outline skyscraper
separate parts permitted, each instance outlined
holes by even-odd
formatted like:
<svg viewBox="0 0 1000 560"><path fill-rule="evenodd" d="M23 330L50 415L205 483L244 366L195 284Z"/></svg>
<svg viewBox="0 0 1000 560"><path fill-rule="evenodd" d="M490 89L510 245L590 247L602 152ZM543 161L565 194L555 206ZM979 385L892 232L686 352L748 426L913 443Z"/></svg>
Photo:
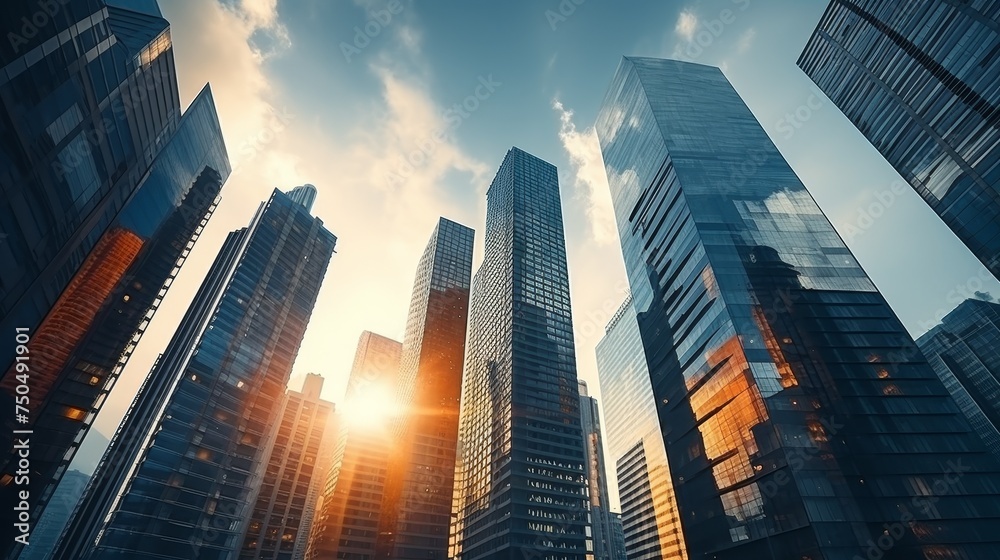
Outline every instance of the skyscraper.
<svg viewBox="0 0 1000 560"><path fill-rule="evenodd" d="M69 470L62 479L58 488L53 495L49 505L31 532L30 545L23 548L17 560L47 560L50 556L62 530L69 521L71 515L91 476L77 470Z"/></svg>
<svg viewBox="0 0 1000 560"><path fill-rule="evenodd" d="M620 64L600 111L597 130L607 171L642 345L689 558L739 558L990 557L1000 542L995 530L998 466L871 281L720 70L712 67L669 60L626 58Z"/></svg>
<svg viewBox="0 0 1000 560"><path fill-rule="evenodd" d="M451 519L460 404L474 239L474 230L441 217L422 256L416 273L401 354L399 381L401 412L389 461L385 491L381 510L376 554L377 558L447 560Z"/></svg>
<svg viewBox="0 0 1000 560"><path fill-rule="evenodd" d="M3 2L0 11L5 40L0 45L0 242L0 325L0 332L14 332L15 326L35 330L98 244L99 240L136 190L158 152L170 138L181 115L169 24L160 14L155 2L140 3L106 2L102 0L60 0L54 4L31 2ZM0 371L6 371L14 357L14 345L0 345Z"/></svg>
<svg viewBox="0 0 1000 560"><path fill-rule="evenodd" d="M398 411L391 408L399 382L399 372L402 343L365 330L360 336L348 383L338 444L314 523L306 556L307 560L325 560L329 558L351 558L357 560L370 560L374 558L391 445L393 440L390 428L393 417Z"/></svg>
<svg viewBox="0 0 1000 560"><path fill-rule="evenodd" d="M584 441L584 455L591 521L594 559L599 560L625 560L616 556L614 547L613 514L610 509L608 488L606 478L606 465L603 450L603 438L597 399L589 395L586 381L579 380L581 423Z"/></svg>
<svg viewBox="0 0 1000 560"><path fill-rule="evenodd" d="M1000 459L1000 304L969 298L945 316L942 322L917 339L918 345L975 430L995 455Z"/></svg>
<svg viewBox="0 0 1000 560"><path fill-rule="evenodd" d="M625 542L625 538L622 521L622 517L620 513L613 513L611 517L611 523L612 535L611 539L612 545L612 558L623 560L627 560L628 557Z"/></svg>
<svg viewBox="0 0 1000 560"><path fill-rule="evenodd" d="M261 485L255 474L265 457L267 436L276 419L286 384L337 239L303 207L276 189L257 211L249 226L230 234L164 354L158 359L126 414L57 549L56 559L97 560L155 555L159 558L224 558L238 547L244 521Z"/></svg>
<svg viewBox="0 0 1000 560"><path fill-rule="evenodd" d="M453 532L453 557L459 560L541 558L583 560L592 551L588 531L584 458L562 214L556 167L515 147L508 151L488 191L484 260L474 278L469 343L464 377L460 432L460 456L456 495L457 522Z"/></svg>
<svg viewBox="0 0 1000 560"><path fill-rule="evenodd" d="M632 297L628 296L605 328L605 335L596 347L597 368L603 397L604 417L610 459L614 465L618 484L624 545L630 560L687 560L687 556L671 474L657 413L655 401Z"/></svg>
<svg viewBox="0 0 1000 560"><path fill-rule="evenodd" d="M334 405L320 398L324 378L315 374L307 374L301 391L287 391L272 438L267 461L260 465L265 471L261 479L261 487L247 523L237 558L241 560L302 560L305 555L319 491L325 483L329 456L336 443Z"/></svg>
<svg viewBox="0 0 1000 560"><path fill-rule="evenodd" d="M985 265L1000 279L1000 88L996 87L1000 79L1000 6L993 2L955 2L948 0L909 2L894 0L832 0L798 60L798 65L832 100L911 186Z"/></svg>
<svg viewBox="0 0 1000 560"><path fill-rule="evenodd" d="M112 222L48 314L31 336L27 345L30 359L28 419L17 427L32 429L29 499L34 517L38 518L102 406L216 206L220 190L229 173L230 167L211 92L207 84L188 108L170 139L157 155L131 199ZM14 479L18 467L13 454L6 453L2 467L0 496L12 496L23 489ZM18 366L12 364L0 382L2 393L13 402L22 380Z"/></svg>

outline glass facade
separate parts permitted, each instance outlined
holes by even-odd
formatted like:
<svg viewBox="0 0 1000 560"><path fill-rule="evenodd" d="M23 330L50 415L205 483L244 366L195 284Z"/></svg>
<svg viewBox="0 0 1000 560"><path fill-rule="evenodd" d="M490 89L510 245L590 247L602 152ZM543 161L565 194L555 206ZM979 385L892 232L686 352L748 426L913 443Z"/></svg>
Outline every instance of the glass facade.
<svg viewBox="0 0 1000 560"><path fill-rule="evenodd" d="M581 423L584 442L587 488L588 492L594 560L625 560L625 556L618 556L614 541L614 515L610 510L608 489L606 478L606 465L603 450L603 439L597 399L589 396L586 382L579 381Z"/></svg>
<svg viewBox="0 0 1000 560"><path fill-rule="evenodd" d="M167 349L151 370L111 443L57 551L56 558L87 560L135 557L225 559L235 549L260 486L259 474L270 430L276 421L288 378L337 239L303 207L275 189L270 199L262 204L249 227L231 234Z"/></svg>
<svg viewBox="0 0 1000 560"><path fill-rule="evenodd" d="M899 0L832 0L797 63L830 98L983 263L1000 279L1000 24L1000 4L992 1L960 2L945 0L910 2Z"/></svg>
<svg viewBox="0 0 1000 560"><path fill-rule="evenodd" d="M998 467L903 327L734 89L717 68L671 60L623 58L598 116L597 128L607 172L643 350L689 557L846 559L882 552L886 558L991 558L1000 542L993 528L1000 518Z"/></svg>
<svg viewBox="0 0 1000 560"><path fill-rule="evenodd" d="M579 404L563 223L556 167L515 147L508 151L488 191L484 260L473 281L470 331L464 376L459 448L460 454L455 494L457 519L452 538L452 556L459 560L534 558L550 560L581 560L592 557Z"/></svg>
<svg viewBox="0 0 1000 560"><path fill-rule="evenodd" d="M158 151L167 143L181 115L169 26L156 10L138 10L99 0L59 0L54 3L2 2L0 20L12 25L0 47L0 240L0 332L13 332L15 327L37 328L138 187ZM1 345L0 368L6 369L13 360L13 345Z"/></svg>
<svg viewBox="0 0 1000 560"><path fill-rule="evenodd" d="M28 495L37 519L76 452L218 202L220 190L229 173L230 167L211 93L207 85L184 114L174 134L160 151L129 201L112 222L45 318L31 334L29 422L18 427L33 429L31 465L33 472ZM0 390L6 399L13 401L19 380L17 367L11 365L0 383ZM4 457L0 481L9 482L18 468L12 454ZM0 496L23 489L15 484L3 484Z"/></svg>
<svg viewBox="0 0 1000 560"><path fill-rule="evenodd" d="M341 432L312 532L306 556L309 560L344 558L356 560L370 560L374 558L379 528L380 513L384 497L390 450L393 440L387 425L361 421L351 421L351 410L345 409ZM344 402L350 403L355 401L373 405L373 396L381 397L391 396L391 391L398 386L402 344L394 340L366 331L360 336Z"/></svg>
<svg viewBox="0 0 1000 560"><path fill-rule="evenodd" d="M611 517L612 539L612 558L616 558L622 560L628 559L625 542L625 538L622 521L622 517L620 513L613 513Z"/></svg>
<svg viewBox="0 0 1000 560"><path fill-rule="evenodd" d="M474 230L441 217L418 265L403 342L399 378L400 402L406 404L390 455L376 551L377 558L447 560L451 519L460 404L473 252Z"/></svg>
<svg viewBox="0 0 1000 560"><path fill-rule="evenodd" d="M245 528L237 560L303 560L305 554L319 492L323 485L330 454L336 442L334 405L319 398L324 381L320 375L308 374L301 391L287 391L268 453L268 460L260 465L264 470L260 491Z"/></svg>
<svg viewBox="0 0 1000 560"><path fill-rule="evenodd" d="M616 466L624 544L629 560L686 560L684 540L666 452L660 430L656 407L634 306L630 295L614 315L596 349L597 367L603 397L609 456Z"/></svg>
<svg viewBox="0 0 1000 560"><path fill-rule="evenodd" d="M66 473L38 523L31 532L31 544L23 549L17 560L48 560L63 529L69 521L70 517L90 478L88 474L75 470L71 470Z"/></svg>
<svg viewBox="0 0 1000 560"><path fill-rule="evenodd" d="M1000 304L971 299L962 303L946 316L941 323L916 340L918 345L975 430L995 455L1000 459Z"/></svg>

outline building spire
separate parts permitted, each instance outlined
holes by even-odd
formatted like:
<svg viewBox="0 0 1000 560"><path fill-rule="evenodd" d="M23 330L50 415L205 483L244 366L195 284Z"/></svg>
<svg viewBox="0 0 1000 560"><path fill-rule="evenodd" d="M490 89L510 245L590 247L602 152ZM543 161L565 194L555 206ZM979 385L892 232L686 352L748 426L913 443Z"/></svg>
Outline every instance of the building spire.
<svg viewBox="0 0 1000 560"><path fill-rule="evenodd" d="M315 186L307 183L296 187L285 193L289 196L290 199L306 208L306 210L311 212L311 209L316 199L317 194L317 190Z"/></svg>

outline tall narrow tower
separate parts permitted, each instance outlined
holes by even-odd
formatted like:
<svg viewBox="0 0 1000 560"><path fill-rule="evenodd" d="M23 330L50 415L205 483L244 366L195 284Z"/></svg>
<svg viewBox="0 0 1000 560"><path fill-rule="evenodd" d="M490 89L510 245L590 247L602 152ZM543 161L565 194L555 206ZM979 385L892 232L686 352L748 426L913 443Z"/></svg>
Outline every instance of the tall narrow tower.
<svg viewBox="0 0 1000 560"><path fill-rule="evenodd" d="M918 345L975 430L994 454L1000 459L1000 344L1000 304L976 299L969 299L960 304L943 318L942 322L917 339Z"/></svg>
<svg viewBox="0 0 1000 560"><path fill-rule="evenodd" d="M399 369L402 346L399 342L365 330L360 336L348 382L338 443L314 523L306 556L307 560L325 560L329 558L355 558L359 560L370 560L374 557L392 442L391 425L397 411L394 407L396 389L399 384Z"/></svg>
<svg viewBox="0 0 1000 560"><path fill-rule="evenodd" d="M460 436L461 454L456 492L457 522L453 533L454 557L463 560L506 560L553 556L573 560L584 560L592 551L588 533L584 455L562 215L556 167L515 147L508 151L488 191L484 260L473 281L471 324L464 379Z"/></svg>
<svg viewBox="0 0 1000 560"><path fill-rule="evenodd" d="M581 416L585 455L586 475L588 486L589 506L592 529L594 560L626 560L618 556L614 544L614 516L610 509L603 441L601 422L597 399L589 395L587 384L582 379L579 383Z"/></svg>
<svg viewBox="0 0 1000 560"><path fill-rule="evenodd" d="M307 374L300 391L288 391L284 397L282 409L274 426L268 447L268 460L262 463L261 488L247 522L239 551L233 560L300 560L304 558L319 493L324 484L330 456L336 444L334 404L320 399L324 378L315 374Z"/></svg>
<svg viewBox="0 0 1000 560"><path fill-rule="evenodd" d="M244 521L261 485L256 473L264 460L269 429L276 422L288 378L337 240L318 219L277 189L260 207L249 226L230 234L165 352L160 356L126 414L58 547L56 558L70 560L153 556L164 558L224 557L238 547Z"/></svg>
<svg viewBox="0 0 1000 560"><path fill-rule="evenodd" d="M448 558L448 544L451 519L460 404L473 251L474 230L441 217L426 247L416 273L403 343L399 378L402 410L390 460L380 522L377 557L398 560L444 560Z"/></svg>

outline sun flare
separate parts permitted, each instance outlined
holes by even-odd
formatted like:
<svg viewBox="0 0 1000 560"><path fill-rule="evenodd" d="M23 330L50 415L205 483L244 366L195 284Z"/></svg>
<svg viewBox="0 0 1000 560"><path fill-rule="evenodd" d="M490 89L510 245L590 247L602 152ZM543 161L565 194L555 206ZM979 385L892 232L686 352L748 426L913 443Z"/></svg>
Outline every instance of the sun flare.
<svg viewBox="0 0 1000 560"><path fill-rule="evenodd" d="M346 401L343 408L343 419L352 427L373 430L378 430L387 428L391 419L398 415L399 408L393 393L388 387L378 384L371 384L364 387L358 388Z"/></svg>

